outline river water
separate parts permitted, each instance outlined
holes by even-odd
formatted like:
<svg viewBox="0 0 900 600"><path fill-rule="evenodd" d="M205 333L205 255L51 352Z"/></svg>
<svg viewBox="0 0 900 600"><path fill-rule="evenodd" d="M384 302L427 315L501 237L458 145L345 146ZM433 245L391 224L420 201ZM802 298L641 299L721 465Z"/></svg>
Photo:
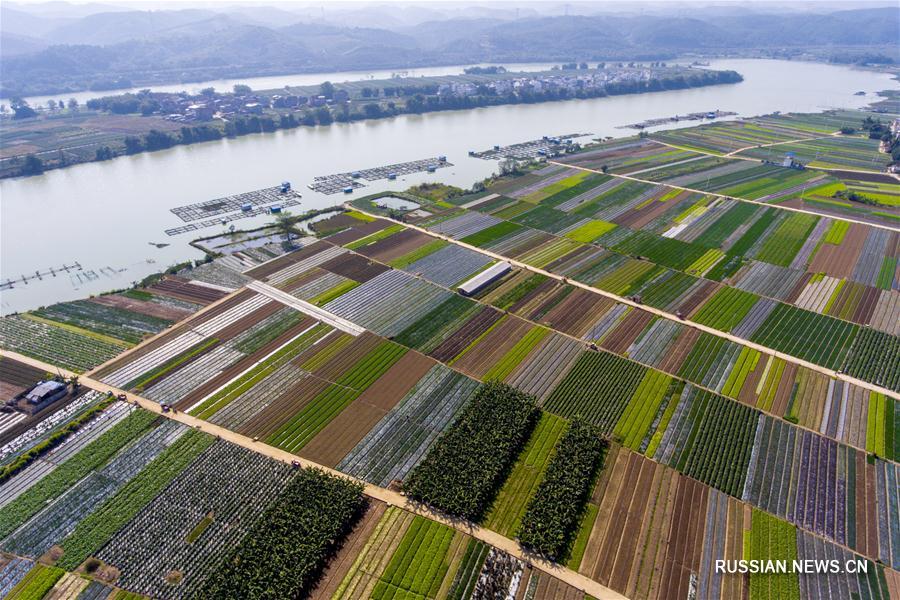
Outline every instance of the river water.
<svg viewBox="0 0 900 600"><path fill-rule="evenodd" d="M38 177L0 180L0 281L78 261L83 268L97 273L97 280L82 283L65 274L36 281L0 293L3 314L124 287L175 262L202 256L187 243L194 237L223 231L222 225L174 237L166 237L163 230L183 224L169 209L232 194L271 186L288 179L303 194L301 210L332 205L346 200L343 194L328 196L306 189L313 177L445 154L455 166L430 174L410 175L393 182L380 181L354 192L358 195L438 180L466 187L496 170L496 163L468 157L467 151L574 132L616 137L630 134L619 126L652 118L719 109L747 117L776 111L815 112L830 108L861 107L874 100L875 91L898 87L887 74L813 63L763 60L713 60L710 69L733 69L744 75L743 83L657 93L402 116L390 119L290 130L187 146L51 171ZM265 217L234 222L238 228L264 223ZM152 242L172 244L158 249Z"/></svg>

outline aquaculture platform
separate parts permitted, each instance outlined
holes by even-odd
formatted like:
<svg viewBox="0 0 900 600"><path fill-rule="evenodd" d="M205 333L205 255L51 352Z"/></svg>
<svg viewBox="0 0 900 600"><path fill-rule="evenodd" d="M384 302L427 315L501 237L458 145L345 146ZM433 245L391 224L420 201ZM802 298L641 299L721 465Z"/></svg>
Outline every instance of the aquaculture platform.
<svg viewBox="0 0 900 600"><path fill-rule="evenodd" d="M737 112L723 111L715 111L691 113L684 115L677 115L670 117L650 119L637 123L619 126L618 129L636 129L641 130L647 127L656 126L676 122L689 121L712 120L718 118L737 115Z"/></svg>
<svg viewBox="0 0 900 600"><path fill-rule="evenodd" d="M394 164L362 170L315 177L313 183L308 186L311 190L325 194L333 194L343 192L349 189L355 189L365 187L361 180L369 181L369 182L422 172L436 171L438 169L453 166L445 157L433 157L414 161Z"/></svg>
<svg viewBox="0 0 900 600"><path fill-rule="evenodd" d="M187 225L165 230L166 235L173 236L188 232L194 231L219 224L225 224L234 221L260 215L271 211L273 206L279 206L285 208L299 205L299 195L296 194L291 196L283 195L283 200L276 205L263 206L246 211L228 214L215 218L197 222L188 223Z"/></svg>
<svg viewBox="0 0 900 600"><path fill-rule="evenodd" d="M222 214L237 211L241 211L244 206L249 205L254 209L276 205L282 205L289 200L299 198L299 194L289 189L283 193L281 185L273 187L257 190L184 206L172 208L171 212L185 222L191 222Z"/></svg>
<svg viewBox="0 0 900 600"><path fill-rule="evenodd" d="M505 146L494 146L491 150L469 152L470 156L486 160L499 160L509 158L523 160L551 155L563 149L572 139L589 135L589 133L576 133L557 136L545 136L540 139L523 142Z"/></svg>

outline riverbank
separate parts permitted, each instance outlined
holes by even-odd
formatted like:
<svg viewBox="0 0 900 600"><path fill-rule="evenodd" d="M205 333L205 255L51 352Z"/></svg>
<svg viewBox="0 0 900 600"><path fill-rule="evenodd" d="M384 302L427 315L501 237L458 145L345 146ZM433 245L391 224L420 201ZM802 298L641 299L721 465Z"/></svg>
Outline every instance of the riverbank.
<svg viewBox="0 0 900 600"><path fill-rule="evenodd" d="M629 67L626 72L637 77L612 78L592 88L585 85L585 78L610 75L594 70L552 71L534 75L534 85L515 87L517 73L504 73L473 82L470 78L447 78L440 80L385 80L323 86L329 95L317 107L311 99L317 88L299 88L290 92L297 98L309 98L302 107L277 106L282 89L245 94L241 106L253 106L252 113L237 111L210 121L178 121L156 115L120 114L123 104L130 103L126 110L147 112L146 105L155 106L153 113L163 112L162 102L171 100L152 95L112 97L94 104L107 110L72 110L19 121L9 119L3 123L8 142L0 146L0 178L37 175L49 170L185 145L289 129L392 118L400 115L462 110L495 106L551 102L659 92L740 83L744 78L737 72L662 67L651 71L649 79L636 67ZM217 102L232 107L236 94L208 95L191 99L204 106Z"/></svg>

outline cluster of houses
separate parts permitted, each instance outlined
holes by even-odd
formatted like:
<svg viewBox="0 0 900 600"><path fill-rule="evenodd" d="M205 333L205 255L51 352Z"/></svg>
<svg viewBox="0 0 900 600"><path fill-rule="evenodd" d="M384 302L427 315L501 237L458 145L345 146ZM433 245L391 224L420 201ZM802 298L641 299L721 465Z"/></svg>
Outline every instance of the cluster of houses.
<svg viewBox="0 0 900 600"><path fill-rule="evenodd" d="M168 94L159 100L161 113L170 121L181 122L209 121L217 117L228 118L240 115L258 115L271 108L282 109L293 109L323 106L334 103L349 101L349 93L345 90L335 90L333 97L327 98L323 95L307 96L288 93L271 95L249 94L214 94L198 97L187 98L179 94Z"/></svg>
<svg viewBox="0 0 900 600"><path fill-rule="evenodd" d="M588 72L577 71L572 73L528 76L498 80L479 84L468 82L457 82L440 85L438 95L469 96L480 94L484 86L498 95L523 92L540 93L565 90L575 93L580 90L598 90L614 83L648 81L654 76L650 69L612 69Z"/></svg>

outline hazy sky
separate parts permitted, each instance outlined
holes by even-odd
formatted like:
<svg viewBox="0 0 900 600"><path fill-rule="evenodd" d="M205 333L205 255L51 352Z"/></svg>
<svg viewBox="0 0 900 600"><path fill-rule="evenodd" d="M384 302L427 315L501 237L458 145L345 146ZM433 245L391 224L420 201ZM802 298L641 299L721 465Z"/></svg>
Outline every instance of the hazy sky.
<svg viewBox="0 0 900 600"><path fill-rule="evenodd" d="M326 7L345 8L367 6L404 5L408 6L421 5L442 6L448 9L470 6L509 5L518 4L541 5L548 9L562 7L567 4L595 5L599 10L605 6L647 4L659 7L669 4L675 5L688 3L707 4L740 4L762 6L767 5L785 7L786 3L776 0L652 0L645 2L633 0L573 0L557 1L537 0L493 0L481 2L474 2L439 0L375 0L368 1L352 0L328 0L308 1L286 0L215 0L211 1L185 0L69 0L48 2L48 0L15 0L7 3L11 5L19 4L57 6L61 4L121 6L129 6L139 8L165 8L175 4L182 5L188 4L198 7L210 7L230 5L259 5L291 7ZM861 5L874 6L895 6L896 2L888 0L790 0L790 4L820 5L837 10L843 5L856 8Z"/></svg>

